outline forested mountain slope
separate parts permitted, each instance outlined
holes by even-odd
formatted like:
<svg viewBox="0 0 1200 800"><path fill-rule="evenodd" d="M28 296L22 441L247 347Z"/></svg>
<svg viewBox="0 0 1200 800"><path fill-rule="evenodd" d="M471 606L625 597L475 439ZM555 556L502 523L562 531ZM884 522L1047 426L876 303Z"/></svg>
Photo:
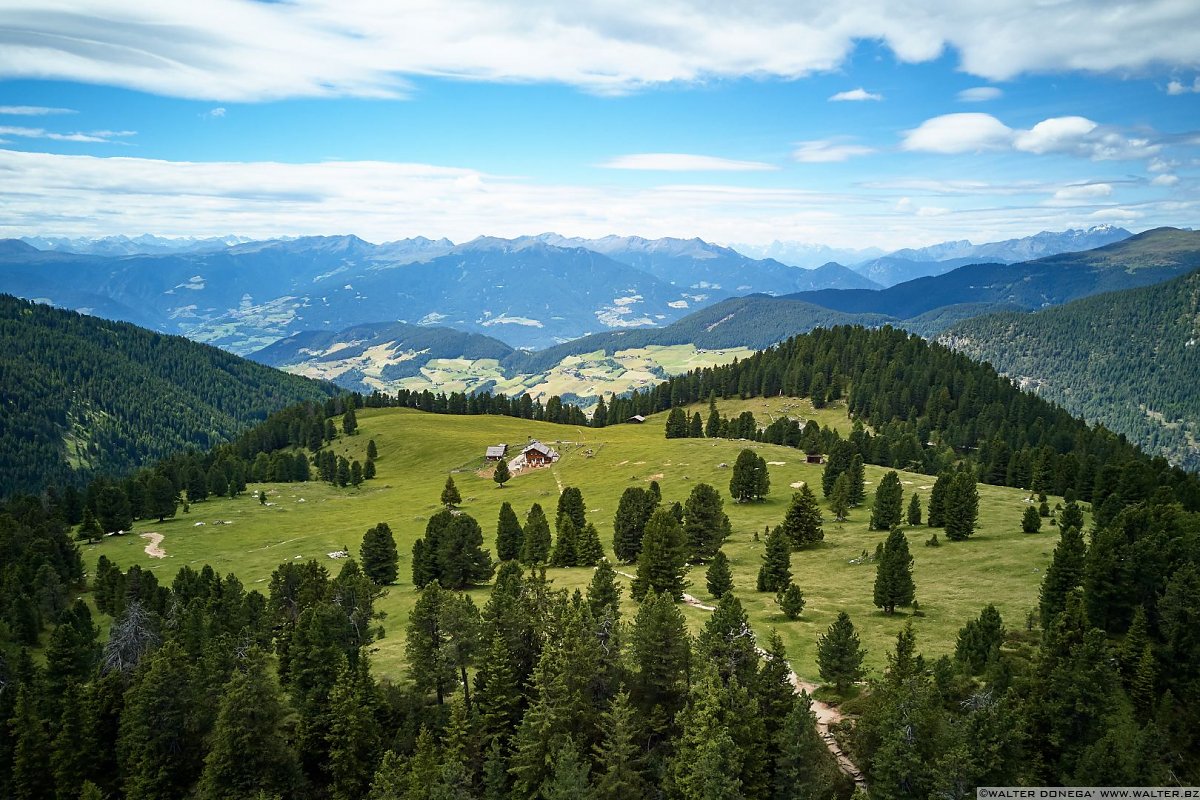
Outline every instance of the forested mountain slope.
<svg viewBox="0 0 1200 800"><path fill-rule="evenodd" d="M1161 454L1193 471L1200 469L1200 398L1195 381L1200 374L1200 270L1160 285L1100 295L1031 314L1006 313L986 316L959 323L939 337L939 341L991 365L1074 413L1129 436L1150 452Z"/></svg>
<svg viewBox="0 0 1200 800"><path fill-rule="evenodd" d="M191 447L208 448L230 438L251 423L297 401L330 397L338 391L331 385L289 375L181 337L165 336L126 323L112 322L0 295L0 384L3 388L3 405L0 409L0 497L19 491L37 491L49 483L68 484L95 473L114 474Z"/></svg>

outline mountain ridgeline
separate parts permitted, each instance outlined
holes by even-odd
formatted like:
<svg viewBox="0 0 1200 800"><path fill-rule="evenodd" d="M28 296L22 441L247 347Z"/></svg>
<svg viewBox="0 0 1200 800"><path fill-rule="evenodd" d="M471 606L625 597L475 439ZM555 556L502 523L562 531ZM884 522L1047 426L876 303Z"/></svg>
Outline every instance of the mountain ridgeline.
<svg viewBox="0 0 1200 800"><path fill-rule="evenodd" d="M986 361L1021 384L1079 416L1123 433L1152 453L1161 454L1190 471L1200 471L1200 396L1195 385L1200 372L1200 270L1159 285L1099 295L1030 314L1007 313L984 316L954 325L939 337L939 341L976 359Z"/></svg>
<svg viewBox="0 0 1200 800"><path fill-rule="evenodd" d="M126 323L112 322L0 295L0 383L4 388L4 406L0 415L0 497L19 491L39 491L48 484L76 484L96 474L118 474L189 448L209 449L282 408L301 401L328 398L340 392L335 386L276 371L182 337L164 336Z"/></svg>

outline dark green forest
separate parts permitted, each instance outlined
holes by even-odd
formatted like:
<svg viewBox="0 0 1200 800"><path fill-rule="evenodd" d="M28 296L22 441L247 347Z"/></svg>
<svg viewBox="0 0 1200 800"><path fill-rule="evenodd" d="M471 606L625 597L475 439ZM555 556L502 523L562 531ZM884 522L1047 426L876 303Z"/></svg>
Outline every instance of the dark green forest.
<svg viewBox="0 0 1200 800"><path fill-rule="evenodd" d="M1027 381L1039 395L1060 404L1072 413L1125 434L1149 452L1163 455L1193 472L1200 469L1200 394L1194 385L1200 373L1200 272L1193 273L1158 285L1097 296L1031 314L1006 313L977 318L956 325L940 337L940 341L976 359L988 361L1003 373Z"/></svg>
<svg viewBox="0 0 1200 800"><path fill-rule="evenodd" d="M114 322L0 295L0 384L3 388L3 411L0 415L0 498L18 491L39 491L47 485L79 484L95 475L117 475L189 448L207 449L232 438L248 426L295 402L328 398L341 391L330 385L286 374L180 337L162 335L126 323Z"/></svg>

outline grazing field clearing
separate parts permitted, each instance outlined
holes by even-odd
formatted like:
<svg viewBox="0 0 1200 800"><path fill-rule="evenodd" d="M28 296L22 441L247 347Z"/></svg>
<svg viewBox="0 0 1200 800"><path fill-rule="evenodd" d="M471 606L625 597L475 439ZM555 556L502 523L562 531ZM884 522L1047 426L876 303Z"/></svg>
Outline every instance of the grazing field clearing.
<svg viewBox="0 0 1200 800"><path fill-rule="evenodd" d="M379 603L387 636L374 644L377 674L398 676L403 670L405 619L418 594L410 582L412 544L437 508L446 475L452 474L463 498L462 510L478 518L492 552L499 504L510 501L522 522L532 502L540 503L552 520L561 486L579 486L606 550L611 553L613 518L623 489L659 481L665 503L684 501L695 484L709 482L722 492L734 531L724 547L734 573L735 589L760 637L778 628L798 675L816 681L815 642L842 609L849 612L867 649L869 667L880 670L897 633L910 618L927 657L952 652L958 629L990 602L996 604L1009 627L1020 627L1037 602L1039 584L1058 539L1056 528L1047 524L1038 535L1020 533L1026 495L1022 490L980 485L980 524L974 538L962 543L943 542L941 547L925 547L931 528L907 529L922 617L912 617L908 608L889 618L872 605L873 563L850 563L885 539L885 532L868 531L869 505L885 468L866 466L867 504L852 511L846 523L835 524L825 508L824 543L792 554L792 572L808 603L799 621L789 621L776 609L774 596L753 591L763 550L762 531L781 522L795 484L808 481L820 497L821 466L807 464L800 450L740 441L664 438L665 414L651 416L645 424L588 429L509 418L434 415L403 409L365 409L358 412L359 434L341 437L332 445L336 453L364 461L369 439L378 445L377 477L356 489L339 489L323 483L251 485L240 498L204 501L167 522L139 521L132 534L161 533L164 558L151 558L140 535L113 536L83 549L90 567L102 553L123 567L141 563L168 583L181 566L210 564L222 574L234 572L248 588L266 592L272 570L283 561L316 559L335 574L341 563L327 554L344 549L356 554L366 529L384 520L393 528L400 553L400 580ZM517 448L533 437L551 445L563 455L555 465L518 476L501 490L482 467L485 447L503 442ZM719 403L725 415L751 410L762 425L780 413L814 419L848 433L852 424L841 407L813 410L808 401L791 397ZM731 467L743 447L753 448L771 463L771 492L764 502L736 504L727 496ZM905 507L915 491L926 508L933 477L901 471ZM590 568L548 570L556 587L586 589ZM689 593L709 603L702 566L691 569ZM684 613L697 630L707 613L685 606ZM471 592L479 606L486 602L486 586ZM261 505L255 494L264 488L269 505ZM627 620L635 609L625 593Z"/></svg>

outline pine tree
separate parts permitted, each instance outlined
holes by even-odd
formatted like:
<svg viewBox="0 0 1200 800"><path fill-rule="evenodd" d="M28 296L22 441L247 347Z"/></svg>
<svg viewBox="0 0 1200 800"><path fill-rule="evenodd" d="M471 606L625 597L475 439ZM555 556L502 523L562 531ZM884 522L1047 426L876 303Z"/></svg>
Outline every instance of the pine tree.
<svg viewBox="0 0 1200 800"><path fill-rule="evenodd" d="M594 524L588 522L580 533L577 548L577 565L582 566L596 566L604 557L603 547L599 537L599 533Z"/></svg>
<svg viewBox="0 0 1200 800"><path fill-rule="evenodd" d="M112 485L107 485L99 492L96 502L96 514L97 520L104 532L108 533L120 531L127 531L133 527L133 514L128 497L119 487Z"/></svg>
<svg viewBox="0 0 1200 800"><path fill-rule="evenodd" d="M1068 501L1065 505L1058 521L1061 530L1071 527L1075 527L1081 533L1084 529L1084 519L1082 511L1076 502L1072 501Z"/></svg>
<svg viewBox="0 0 1200 800"><path fill-rule="evenodd" d="M668 509L657 509L646 525L642 547L638 557L637 576L632 582L631 595L640 602L652 588L655 593L666 593L676 600L681 600L685 586L686 556L682 529Z"/></svg>
<svg viewBox="0 0 1200 800"><path fill-rule="evenodd" d="M596 428L604 428L608 423L608 410L602 394L599 398L591 419L591 427Z"/></svg>
<svg viewBox="0 0 1200 800"><path fill-rule="evenodd" d="M774 780L776 798L829 798L837 796L841 776L817 730L816 718L811 709L811 698L802 691L775 735L777 751Z"/></svg>
<svg viewBox="0 0 1200 800"><path fill-rule="evenodd" d="M367 530L364 536L360 550L360 559L363 572L377 585L394 584L398 577L398 552L393 535L387 523L382 522Z"/></svg>
<svg viewBox="0 0 1200 800"><path fill-rule="evenodd" d="M450 646L450 634L445 625L445 620L452 595L441 588L435 580L423 589L409 616L405 646L410 677L419 690L435 692L439 706L443 704L445 696L454 690L456 683L455 666Z"/></svg>
<svg viewBox="0 0 1200 800"><path fill-rule="evenodd" d="M549 563L553 567L573 567L578 565L578 530L575 523L570 516L564 515L559 518L558 536L553 548Z"/></svg>
<svg viewBox="0 0 1200 800"><path fill-rule="evenodd" d="M534 503L531 507L524 526L522 548L520 558L521 563L529 565L544 563L548 560L551 547L551 536L550 527L540 504Z"/></svg>
<svg viewBox="0 0 1200 800"><path fill-rule="evenodd" d="M644 729L646 737L667 735L685 701L688 689L691 658L690 640L683 615L670 595L648 592L638 609L630 637L631 674L629 680L631 698L638 711L638 719Z"/></svg>
<svg viewBox="0 0 1200 800"><path fill-rule="evenodd" d="M461 496L456 486L452 476L448 476L441 495L440 502L448 508L454 508L462 502Z"/></svg>
<svg viewBox="0 0 1200 800"><path fill-rule="evenodd" d="M844 522L848 516L850 504L850 480L848 474L843 473L835 480L829 498L830 510L837 522Z"/></svg>
<svg viewBox="0 0 1200 800"><path fill-rule="evenodd" d="M911 498L907 511L906 520L908 525L914 527L922 525L922 509L920 499L918 494L914 492Z"/></svg>
<svg viewBox="0 0 1200 800"><path fill-rule="evenodd" d="M339 487L344 487L350 484L351 480L351 470L349 461L344 456L338 456L336 461L335 484Z"/></svg>
<svg viewBox="0 0 1200 800"><path fill-rule="evenodd" d="M798 619L805 605L805 601L801 590L793 583L789 582L785 589L778 592L776 602L781 612L789 619L793 620Z"/></svg>
<svg viewBox="0 0 1200 800"><path fill-rule="evenodd" d="M705 424L704 435L708 438L717 438L719 434L721 425L720 415L717 409L715 401L715 395L710 395L708 416Z"/></svg>
<svg viewBox="0 0 1200 800"><path fill-rule="evenodd" d="M587 524L586 513L586 506L580 489L576 487L565 487L560 494L556 510L556 526L560 525L564 517L571 519L575 526L577 531L582 531Z"/></svg>
<svg viewBox="0 0 1200 800"><path fill-rule="evenodd" d="M628 694L622 691L614 697L608 709L601 716L601 742L594 746L597 768L594 796L597 800L628 800L645 796L648 787L642 774L641 752L637 742L638 728L636 716Z"/></svg>
<svg viewBox="0 0 1200 800"><path fill-rule="evenodd" d="M980 674L988 664L999 656L999 649L1004 639L1004 630L1001 617L994 605L990 604L983 609L978 619L968 621L960 631L956 642L955 659L964 666L969 674Z"/></svg>
<svg viewBox="0 0 1200 800"><path fill-rule="evenodd" d="M520 686L510 667L511 655L503 635L493 632L476 678L475 702L482 739L485 745L506 745L520 718L523 699Z"/></svg>
<svg viewBox="0 0 1200 800"><path fill-rule="evenodd" d="M554 752L552 769L548 779L543 786L540 796L546 800L576 800L591 796L591 783L589 779L590 765L587 759L581 757L573 742L568 739Z"/></svg>
<svg viewBox="0 0 1200 800"><path fill-rule="evenodd" d="M944 471L938 475L931 491L928 510L927 523L929 527L945 527L945 498L954 479L954 473Z"/></svg>
<svg viewBox="0 0 1200 800"><path fill-rule="evenodd" d="M704 424L699 412L695 412L692 416L690 420L688 435L691 438L704 438Z"/></svg>
<svg viewBox="0 0 1200 800"><path fill-rule="evenodd" d="M723 501L718 491L713 487L705 483L699 483L691 491L684 507L684 532L691 562L704 562L712 559L731 532L731 524L723 509Z"/></svg>
<svg viewBox="0 0 1200 800"><path fill-rule="evenodd" d="M646 490L639 487L627 487L622 494L614 520L614 533L613 544L615 557L621 562L632 562L636 560L642 548L642 542L646 525L657 504L652 495Z"/></svg>
<svg viewBox="0 0 1200 800"><path fill-rule="evenodd" d="M970 537L974 532L978 515L978 491L973 475L967 471L960 471L954 477L945 495L943 511L947 539L954 541L962 541Z"/></svg>
<svg viewBox="0 0 1200 800"><path fill-rule="evenodd" d="M497 463L492 476L493 481L498 485L498 488L503 488L505 483L511 479L511 473L507 463L502 457Z"/></svg>
<svg viewBox="0 0 1200 800"><path fill-rule="evenodd" d="M823 496L827 498L831 497L835 485L838 478L847 473L850 468L853 455L853 448L848 442L838 439L831 448L822 473L822 484ZM849 491L849 475L847 481L847 491Z"/></svg>
<svg viewBox="0 0 1200 800"><path fill-rule="evenodd" d="M718 550L706 572L706 586L709 593L716 599L733 589L733 583L732 574L728 559L722 550Z"/></svg>
<svg viewBox="0 0 1200 800"><path fill-rule="evenodd" d="M666 422L666 438L670 439L675 438L687 438L688 434L688 421L685 411L680 407L676 407L671 409Z"/></svg>
<svg viewBox="0 0 1200 800"><path fill-rule="evenodd" d="M862 666L865 654L860 645L859 638L850 618L846 611L841 611L825 633L817 639L817 659L820 675L826 681L834 684L839 694L843 694L851 684L863 677L864 673Z"/></svg>
<svg viewBox="0 0 1200 800"><path fill-rule="evenodd" d="M602 560L597 567L589 584L587 592L587 600L594 616L597 620L603 618L606 608L615 618L619 613L619 603L621 590L616 581L616 573L607 560Z"/></svg>
<svg viewBox="0 0 1200 800"><path fill-rule="evenodd" d="M781 526L784 533L788 538L793 548L800 548L822 541L824 537L821 514L815 495L806 483L794 494Z"/></svg>
<svg viewBox="0 0 1200 800"><path fill-rule="evenodd" d="M853 456L847 473L849 477L849 501L851 507L857 507L865 501L866 494L865 489L865 473L863 456L856 452Z"/></svg>
<svg viewBox="0 0 1200 800"><path fill-rule="evenodd" d="M174 517L178 506L178 496L175 488L169 479L161 475L154 475L147 484L147 516L157 517L159 522L163 522L166 517Z"/></svg>
<svg viewBox="0 0 1200 800"><path fill-rule="evenodd" d="M369 673L367 658L360 657L356 666L347 666L339 676L329 698L331 722L329 734L329 771L331 779L331 793L335 800L357 800L367 794L369 783L375 772L381 744L381 732L377 717L379 712L374 680Z"/></svg>
<svg viewBox="0 0 1200 800"><path fill-rule="evenodd" d="M743 688L754 685L759 659L756 640L747 615L741 603L733 593L726 593L718 601L716 610L708 617L696 643L696 651L702 662L713 665L722 682L727 683L735 679Z"/></svg>
<svg viewBox="0 0 1200 800"><path fill-rule="evenodd" d="M790 539L778 525L769 534L766 541L762 564L757 579L757 590L761 592L778 592L788 585L791 580L790 560L792 545Z"/></svg>
<svg viewBox="0 0 1200 800"><path fill-rule="evenodd" d="M356 432L358 427L354 407L349 405L343 415L342 422L342 429L345 434L351 435Z"/></svg>
<svg viewBox="0 0 1200 800"><path fill-rule="evenodd" d="M12 718L6 722L13 741L12 749L11 782L14 800L39 800L54 797L54 784L51 769L51 739L37 703L36 688L31 685L22 685L17 689Z"/></svg>
<svg viewBox="0 0 1200 800"><path fill-rule="evenodd" d="M1031 505L1026 507L1022 517L1021 527L1024 533L1037 533L1041 528L1041 518L1037 510L1034 506Z"/></svg>
<svg viewBox="0 0 1200 800"><path fill-rule="evenodd" d="M76 538L89 544L95 541L99 541L103 536L103 532L90 507L85 507L83 514L83 518L77 533Z"/></svg>
<svg viewBox="0 0 1200 800"><path fill-rule="evenodd" d="M523 542L523 531L516 515L510 503L506 501L501 506L497 523L496 546L497 558L501 561L507 561L519 558Z"/></svg>
<svg viewBox="0 0 1200 800"><path fill-rule="evenodd" d="M437 578L447 588L458 590L485 582L491 578L495 568L489 552L483 549L483 532L477 521L467 513L452 516L441 535L436 554Z"/></svg>
<svg viewBox="0 0 1200 800"><path fill-rule="evenodd" d="M374 439L370 439L368 443L366 454L367 460L378 460L378 449Z"/></svg>
<svg viewBox="0 0 1200 800"><path fill-rule="evenodd" d="M880 482L876 492L870 520L870 530L889 530L901 524L902 499L903 491L898 474L894 471L889 471Z"/></svg>
<svg viewBox="0 0 1200 800"><path fill-rule="evenodd" d="M1043 630L1049 630L1052 620L1066 609L1067 596L1081 585L1083 579L1086 553L1086 546L1080 529L1073 527L1061 528L1060 540L1056 547L1050 564L1046 571L1040 590L1039 606L1041 623Z"/></svg>
<svg viewBox="0 0 1200 800"><path fill-rule="evenodd" d="M682 724L683 730L677 745L678 751L670 766L670 777L676 793L685 800L739 800L743 797L740 776L743 765L742 755L721 718L720 684L711 677L695 689L693 702L686 711Z"/></svg>
<svg viewBox="0 0 1200 800"><path fill-rule="evenodd" d="M729 489L736 502L745 502L765 496L769 483L765 461L749 449L743 449L739 454L734 465L730 482Z"/></svg>
<svg viewBox="0 0 1200 800"><path fill-rule="evenodd" d="M380 763L372 779L370 791L366 800L405 800L408 786L407 773L407 763L393 750L386 750L383 755Z"/></svg>
<svg viewBox="0 0 1200 800"><path fill-rule="evenodd" d="M877 566L873 600L876 606L883 609L885 614L891 615L897 606L911 605L915 596L915 586L912 576L912 558L910 554L906 537L900 529L894 527L884 544L883 550Z"/></svg>
<svg viewBox="0 0 1200 800"><path fill-rule="evenodd" d="M208 753L196 794L205 800L221 800L232 797L251 797L260 792L290 796L297 787L300 773L298 761L284 731L284 721L288 713L284 705L280 690L271 676L266 656L255 648L239 666L222 690Z"/></svg>

